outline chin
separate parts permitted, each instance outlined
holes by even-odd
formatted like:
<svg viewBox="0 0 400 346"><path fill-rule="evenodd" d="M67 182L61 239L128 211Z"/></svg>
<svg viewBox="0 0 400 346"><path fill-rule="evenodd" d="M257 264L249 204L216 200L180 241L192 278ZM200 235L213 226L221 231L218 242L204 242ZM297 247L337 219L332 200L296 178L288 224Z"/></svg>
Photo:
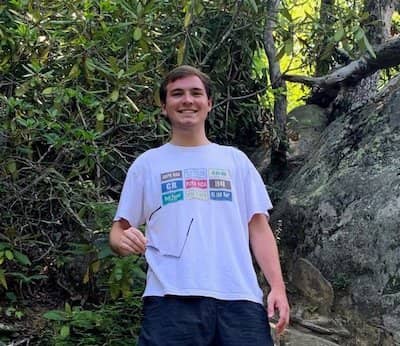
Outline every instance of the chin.
<svg viewBox="0 0 400 346"><path fill-rule="evenodd" d="M192 129L197 127L200 125L196 122L192 122L188 121L186 122L181 122L172 124L172 127L174 127L178 129Z"/></svg>

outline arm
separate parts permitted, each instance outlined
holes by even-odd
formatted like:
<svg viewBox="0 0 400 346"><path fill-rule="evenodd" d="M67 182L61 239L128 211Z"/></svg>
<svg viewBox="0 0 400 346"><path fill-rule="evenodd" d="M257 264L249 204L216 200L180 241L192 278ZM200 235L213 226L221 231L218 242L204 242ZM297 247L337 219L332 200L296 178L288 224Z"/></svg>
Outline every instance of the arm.
<svg viewBox="0 0 400 346"><path fill-rule="evenodd" d="M268 305L268 316L269 318L273 317L276 309L279 313L279 320L276 326L276 331L278 335L282 333L289 322L289 315L290 311L286 293L285 285L283 280L279 258L278 250L275 238L270 227L266 216L262 214L254 214L249 223L250 241L250 245L257 262L259 265L271 288L270 292L267 299Z"/></svg>
<svg viewBox="0 0 400 346"><path fill-rule="evenodd" d="M130 226L129 222L125 219L121 219L113 223L109 237L110 246L113 250L113 251L122 256L126 256L130 254L142 254L145 252L145 248L147 240L141 231L136 228Z"/></svg>

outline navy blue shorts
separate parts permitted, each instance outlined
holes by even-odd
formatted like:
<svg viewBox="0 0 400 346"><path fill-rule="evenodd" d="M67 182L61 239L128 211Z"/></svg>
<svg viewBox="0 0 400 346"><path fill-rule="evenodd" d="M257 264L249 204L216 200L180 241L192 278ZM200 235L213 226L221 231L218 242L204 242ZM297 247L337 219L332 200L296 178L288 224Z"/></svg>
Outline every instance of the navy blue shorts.
<svg viewBox="0 0 400 346"><path fill-rule="evenodd" d="M138 346L248 346L273 346L267 314L264 307L260 304L244 300L236 301L221 300L205 297L164 296L166 297L144 297L142 326Z"/></svg>

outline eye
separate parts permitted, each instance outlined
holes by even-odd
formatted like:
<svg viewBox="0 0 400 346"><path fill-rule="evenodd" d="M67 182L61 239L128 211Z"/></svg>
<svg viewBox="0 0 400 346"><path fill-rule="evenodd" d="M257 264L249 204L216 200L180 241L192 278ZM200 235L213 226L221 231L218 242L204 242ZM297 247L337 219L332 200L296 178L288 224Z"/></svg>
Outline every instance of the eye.
<svg viewBox="0 0 400 346"><path fill-rule="evenodd" d="M194 96L203 96L203 92L199 91L196 91L191 94Z"/></svg>
<svg viewBox="0 0 400 346"><path fill-rule="evenodd" d="M173 97L177 97L182 95L182 92L172 92L171 95Z"/></svg>

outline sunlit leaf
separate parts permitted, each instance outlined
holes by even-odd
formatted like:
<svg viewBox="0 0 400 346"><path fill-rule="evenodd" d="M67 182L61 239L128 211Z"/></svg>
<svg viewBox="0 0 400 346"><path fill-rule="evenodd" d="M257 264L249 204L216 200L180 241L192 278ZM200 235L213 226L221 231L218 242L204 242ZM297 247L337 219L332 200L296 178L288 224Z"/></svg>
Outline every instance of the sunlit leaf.
<svg viewBox="0 0 400 346"><path fill-rule="evenodd" d="M56 88L52 87L48 87L46 88L42 91L42 95L49 95L53 94L56 90Z"/></svg>
<svg viewBox="0 0 400 346"><path fill-rule="evenodd" d="M344 29L342 26L339 26L339 27L336 31L334 35L334 41L337 42L341 41L345 34Z"/></svg>
<svg viewBox="0 0 400 346"><path fill-rule="evenodd" d="M116 102L118 100L119 96L119 91L120 90L116 89L114 90L113 90L109 97L111 102Z"/></svg>
<svg viewBox="0 0 400 346"><path fill-rule="evenodd" d="M86 284L88 283L90 279L89 269L88 267L84 275L83 279L83 283Z"/></svg>
<svg viewBox="0 0 400 346"><path fill-rule="evenodd" d="M5 276L5 271L0 269L0 282L1 286L2 286L6 289L8 289L7 282Z"/></svg>
<svg viewBox="0 0 400 346"><path fill-rule="evenodd" d="M286 55L288 55L288 56L292 54L293 50L293 40L290 38L284 42L284 50Z"/></svg>
<svg viewBox="0 0 400 346"><path fill-rule="evenodd" d="M63 338L65 338L69 336L70 334L70 327L67 325L63 325L60 330L60 336Z"/></svg>
<svg viewBox="0 0 400 346"><path fill-rule="evenodd" d="M105 116L104 115L103 109L101 107L96 114L96 120L100 122L104 121Z"/></svg>
<svg viewBox="0 0 400 346"><path fill-rule="evenodd" d="M98 261L94 261L91 265L91 269L93 273L95 273L99 272L100 268L101 261L100 263L99 259Z"/></svg>
<svg viewBox="0 0 400 346"><path fill-rule="evenodd" d="M8 250L5 251L5 256L8 260L12 260L14 259L14 255L12 251Z"/></svg>
<svg viewBox="0 0 400 346"><path fill-rule="evenodd" d="M138 27L136 27L133 34L133 37L135 41L139 41L142 37L142 29Z"/></svg>
<svg viewBox="0 0 400 346"><path fill-rule="evenodd" d="M72 309L70 304L67 302L65 302L65 306L64 308L66 313L69 315L72 313Z"/></svg>
<svg viewBox="0 0 400 346"><path fill-rule="evenodd" d="M363 40L364 40L365 33L364 32L362 28L360 27L358 27L355 33L354 37L355 41L359 42Z"/></svg>
<svg viewBox="0 0 400 346"><path fill-rule="evenodd" d="M30 87L30 86L29 82L25 82L27 83L24 83L18 87L17 87L15 91L15 95L18 97L22 96L26 94Z"/></svg>
<svg viewBox="0 0 400 346"><path fill-rule="evenodd" d="M139 2L136 8L136 12L138 17L141 17L144 13L144 9L141 3L142 2Z"/></svg>
<svg viewBox="0 0 400 346"><path fill-rule="evenodd" d="M17 170L17 165L15 160L11 159L7 162L7 171L12 174L15 174Z"/></svg>
<svg viewBox="0 0 400 346"><path fill-rule="evenodd" d="M364 34L364 42L366 49L371 56L371 57L376 58L376 55L374 50L366 36Z"/></svg>
<svg viewBox="0 0 400 346"><path fill-rule="evenodd" d="M80 74L80 68L78 64L74 64L70 71L68 75L68 77L73 79L77 78Z"/></svg>
<svg viewBox="0 0 400 346"><path fill-rule="evenodd" d="M186 46L184 41L181 41L178 46L177 57L177 64L180 65L182 64L184 59Z"/></svg>
<svg viewBox="0 0 400 346"><path fill-rule="evenodd" d="M184 27L186 28L190 25L192 17L192 13L189 11L187 11L185 15L184 22Z"/></svg>

